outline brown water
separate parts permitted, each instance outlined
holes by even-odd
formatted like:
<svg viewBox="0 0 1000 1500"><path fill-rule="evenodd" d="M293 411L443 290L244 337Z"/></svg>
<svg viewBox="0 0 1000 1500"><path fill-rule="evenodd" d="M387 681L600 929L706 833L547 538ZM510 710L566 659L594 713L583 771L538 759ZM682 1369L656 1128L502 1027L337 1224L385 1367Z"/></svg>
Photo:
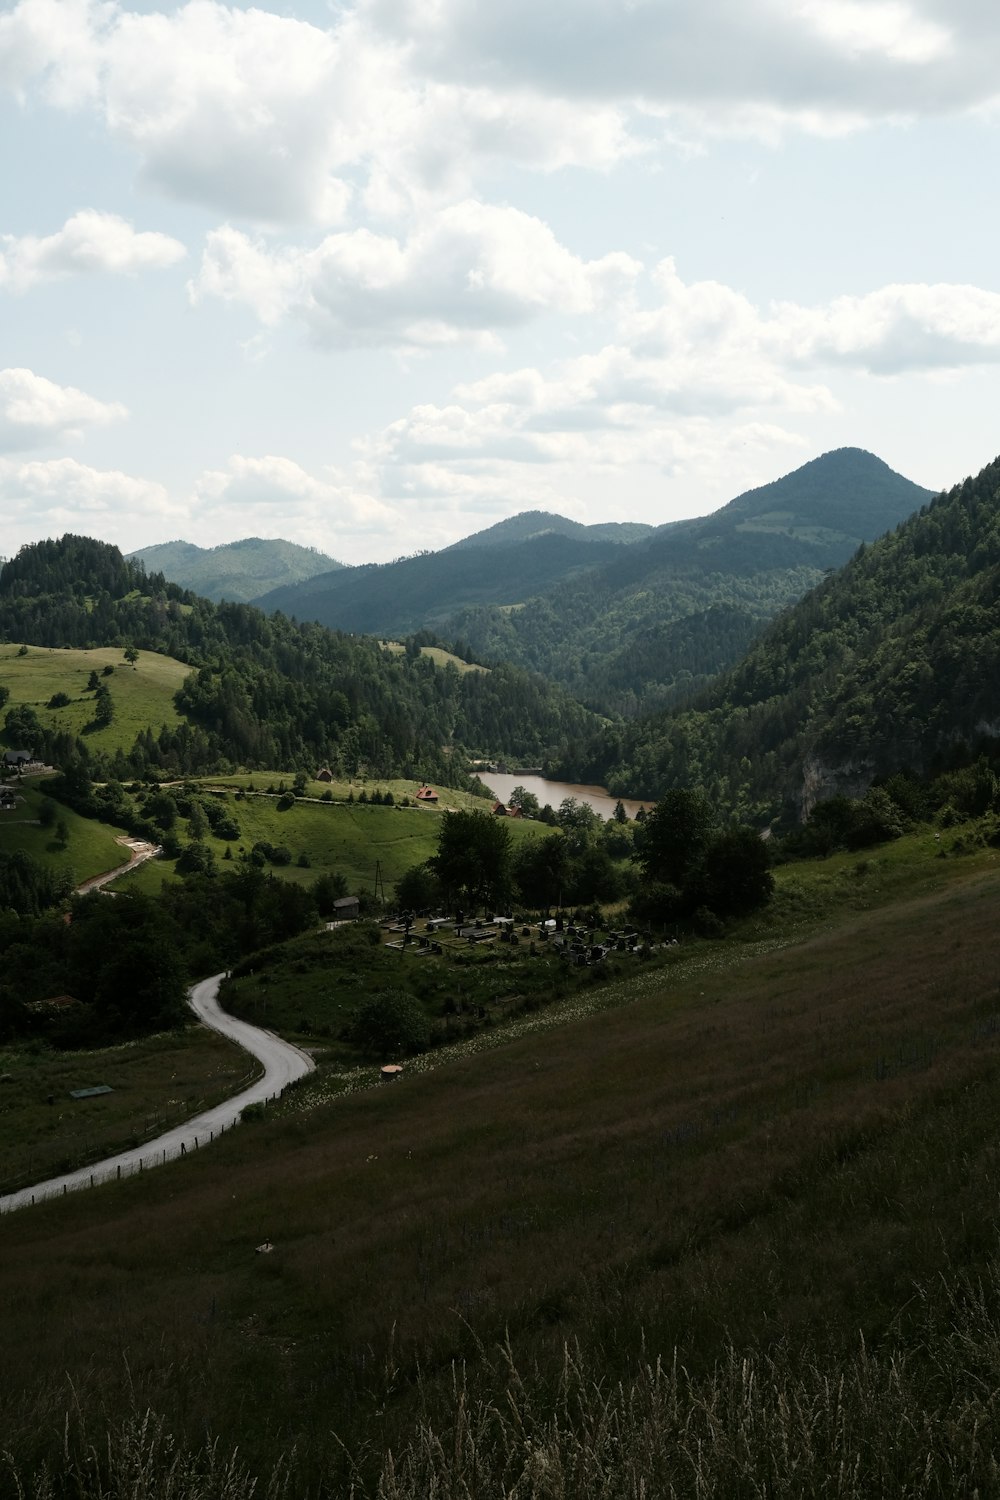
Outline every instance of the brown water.
<svg viewBox="0 0 1000 1500"><path fill-rule="evenodd" d="M507 803L515 788L520 786L537 797L541 807L549 803L557 812L561 802L568 797L591 806L601 817L607 819L613 816L618 798L609 794L604 787L564 783L532 775L516 775L481 772L478 777L502 802ZM621 798L626 812L633 819L640 807L651 807L653 803Z"/></svg>

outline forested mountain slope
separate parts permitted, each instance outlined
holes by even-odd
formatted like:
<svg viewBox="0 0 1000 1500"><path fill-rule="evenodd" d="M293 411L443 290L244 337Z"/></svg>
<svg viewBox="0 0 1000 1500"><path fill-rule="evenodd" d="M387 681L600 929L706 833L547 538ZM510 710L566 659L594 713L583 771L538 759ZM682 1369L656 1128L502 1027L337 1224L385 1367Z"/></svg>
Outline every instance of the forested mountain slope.
<svg viewBox="0 0 1000 1500"><path fill-rule="evenodd" d="M438 668L425 656L384 651L375 640L337 634L315 624L297 625L244 604L212 604L126 561L114 547L86 538L69 536L25 548L0 569L0 639L54 647L133 646L170 655L193 667L176 700L186 721L178 728L140 735L129 755L119 754L107 773L120 777L158 768L190 773L233 765L312 769L323 762L346 773L406 774L459 785L464 778L456 750L540 761L594 730L592 715L541 679L509 665L490 672L459 672L453 664ZM40 741L51 759L92 758L85 739L63 744L39 705Z"/></svg>
<svg viewBox="0 0 1000 1500"><path fill-rule="evenodd" d="M585 541L610 541L627 544L651 535L657 528L650 524L638 522L614 522L583 524L555 513L542 511L529 511L520 513L452 544L450 551L480 547L508 545L517 542L528 541L547 534L558 534Z"/></svg>
<svg viewBox="0 0 1000 1500"><path fill-rule="evenodd" d="M169 542L140 549L128 555L127 560L141 563L147 571L160 573L173 582L215 602L226 600L247 602L274 588L299 582L342 567L336 560L316 550L278 539L262 539L254 537L206 549L185 541Z"/></svg>
<svg viewBox="0 0 1000 1500"><path fill-rule="evenodd" d="M267 611L278 609L296 618L313 619L334 628L388 636L409 634L426 627L440 631L458 608L484 603L506 605L529 598L571 575L591 569L627 550L624 544L545 531L533 537L495 545L459 547L407 557L388 564L372 564L327 573L297 585L271 591L255 601Z"/></svg>
<svg viewBox="0 0 1000 1500"><path fill-rule="evenodd" d="M790 814L833 792L862 790L873 778L906 768L922 774L985 749L994 756L1000 743L1000 463L999 459L870 546L863 546L851 561L772 623L735 669L715 683L691 709L659 715L605 734L563 768L636 795L656 796L675 785L701 784L718 800L757 817Z"/></svg>
<svg viewBox="0 0 1000 1500"><path fill-rule="evenodd" d="M873 540L928 500L932 493L897 474L875 456L857 449L843 449L824 455L775 482L742 495L709 517L665 525L587 575L565 581L518 610L478 609L458 612L441 628L480 660L508 659L544 673L591 707L629 717L683 699L739 658L764 622L819 581L825 570L842 565L862 541Z"/></svg>

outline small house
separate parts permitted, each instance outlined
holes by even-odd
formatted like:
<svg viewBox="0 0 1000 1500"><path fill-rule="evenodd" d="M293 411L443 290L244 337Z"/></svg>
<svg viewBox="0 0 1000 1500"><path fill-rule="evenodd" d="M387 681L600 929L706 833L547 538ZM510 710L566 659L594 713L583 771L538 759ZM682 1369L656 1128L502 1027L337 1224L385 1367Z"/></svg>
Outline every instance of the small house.
<svg viewBox="0 0 1000 1500"><path fill-rule="evenodd" d="M338 921L349 921L358 919L360 910L358 896L348 896L334 900L333 904L334 910L334 919Z"/></svg>
<svg viewBox="0 0 1000 1500"><path fill-rule="evenodd" d="M315 781L326 783L330 783L334 780L332 773L328 767L322 767L316 772Z"/></svg>
<svg viewBox="0 0 1000 1500"><path fill-rule="evenodd" d="M25 749L13 749L4 751L4 765L9 769L16 769L19 774L28 765L34 761L34 755L32 751Z"/></svg>
<svg viewBox="0 0 1000 1500"><path fill-rule="evenodd" d="M434 789L427 785L422 784L416 794L416 799L419 802L432 803L437 803L439 795Z"/></svg>
<svg viewBox="0 0 1000 1500"><path fill-rule="evenodd" d="M492 811L494 816L514 818L519 820L523 815L521 809L517 806L506 805L498 800L494 803Z"/></svg>

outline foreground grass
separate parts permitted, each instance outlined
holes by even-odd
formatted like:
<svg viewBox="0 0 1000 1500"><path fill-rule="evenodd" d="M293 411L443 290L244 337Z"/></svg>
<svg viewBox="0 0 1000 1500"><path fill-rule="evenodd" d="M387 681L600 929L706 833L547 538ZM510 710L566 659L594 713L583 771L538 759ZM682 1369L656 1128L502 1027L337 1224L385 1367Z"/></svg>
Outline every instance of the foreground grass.
<svg viewBox="0 0 1000 1500"><path fill-rule="evenodd" d="M0 1193L79 1167L153 1136L234 1093L259 1072L248 1055L205 1027L192 1027L183 1032L169 1033L94 1051L58 1052L31 1042L0 1046ZM80 1100L71 1098L70 1091L107 1084L113 1092Z"/></svg>
<svg viewBox="0 0 1000 1500"><path fill-rule="evenodd" d="M690 952L682 969L632 979L632 1000L402 1082L245 1127L195 1160L0 1221L0 1294L10 1343L21 1351L17 1386L0 1389L0 1421L22 1472L59 1453L68 1373L92 1431L132 1403L152 1405L180 1443L199 1448L206 1430L264 1475L295 1444L294 1493L348 1494L351 1482L384 1496L439 1494L639 1494L629 1454L658 1433L676 1494L990 1493L997 1139L1000 1134L1000 994L995 869L940 861L945 885L869 911L850 911L783 951L764 943L723 965L725 945ZM606 1411L610 1479L575 1479L573 1447ZM567 1341L589 1398L559 1420ZM507 1340L524 1393L519 1437L508 1394L519 1388L497 1352ZM749 1487L767 1447L788 1436L766 1486ZM624 1423L631 1389L649 1439ZM648 1470L646 1494L667 1493L665 1468ZM685 1431L704 1468L696 1472L678 1446ZM948 1471L946 1432L954 1429L954 1469ZM276 1245L261 1258L253 1250L268 1236Z"/></svg>

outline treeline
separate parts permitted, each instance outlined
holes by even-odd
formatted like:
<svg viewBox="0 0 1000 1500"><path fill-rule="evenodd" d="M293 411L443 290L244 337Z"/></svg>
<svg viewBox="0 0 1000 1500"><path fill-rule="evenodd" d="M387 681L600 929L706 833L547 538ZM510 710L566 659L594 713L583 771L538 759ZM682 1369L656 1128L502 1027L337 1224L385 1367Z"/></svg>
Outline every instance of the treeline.
<svg viewBox="0 0 1000 1500"><path fill-rule="evenodd" d="M371 638L349 636L235 603L212 604L148 576L106 544L72 536L26 548L0 570L0 637L54 647L128 646L169 654L193 667L176 700L188 723L176 729L144 730L130 749L103 756L93 754L85 742L39 727L41 748L49 761L64 765L70 755L82 759L93 776L127 779L147 773L190 774L234 767L314 767L325 762L337 773L431 778L448 785L465 784L454 750L537 759L557 758L571 742L593 730L593 717L564 693L525 671L508 666L490 673L459 672L451 663L440 669L427 658L387 651Z"/></svg>
<svg viewBox="0 0 1000 1500"><path fill-rule="evenodd" d="M182 880L165 882L155 899L134 891L118 891L113 900L97 893L72 898L67 906L65 884L51 877L26 855L0 855L0 1041L33 1034L60 1048L89 1047L184 1024L186 986L195 979L233 965L245 955L302 933L333 912L333 901L347 890L342 878L328 874L318 877L311 889L274 877L253 857L233 862L232 868L208 873L195 871ZM67 996L77 1003L51 1007L44 1002Z"/></svg>
<svg viewBox="0 0 1000 1500"><path fill-rule="evenodd" d="M873 780L905 769L927 777L997 752L1000 608L1000 471L1000 461L929 504L894 532L859 550L849 564L780 616L751 647L741 662L686 709L603 730L562 763L561 773L575 779L598 780L630 795L657 796L673 786L701 785L715 801L757 821L783 813L791 822L813 801L840 791L862 792Z"/></svg>

